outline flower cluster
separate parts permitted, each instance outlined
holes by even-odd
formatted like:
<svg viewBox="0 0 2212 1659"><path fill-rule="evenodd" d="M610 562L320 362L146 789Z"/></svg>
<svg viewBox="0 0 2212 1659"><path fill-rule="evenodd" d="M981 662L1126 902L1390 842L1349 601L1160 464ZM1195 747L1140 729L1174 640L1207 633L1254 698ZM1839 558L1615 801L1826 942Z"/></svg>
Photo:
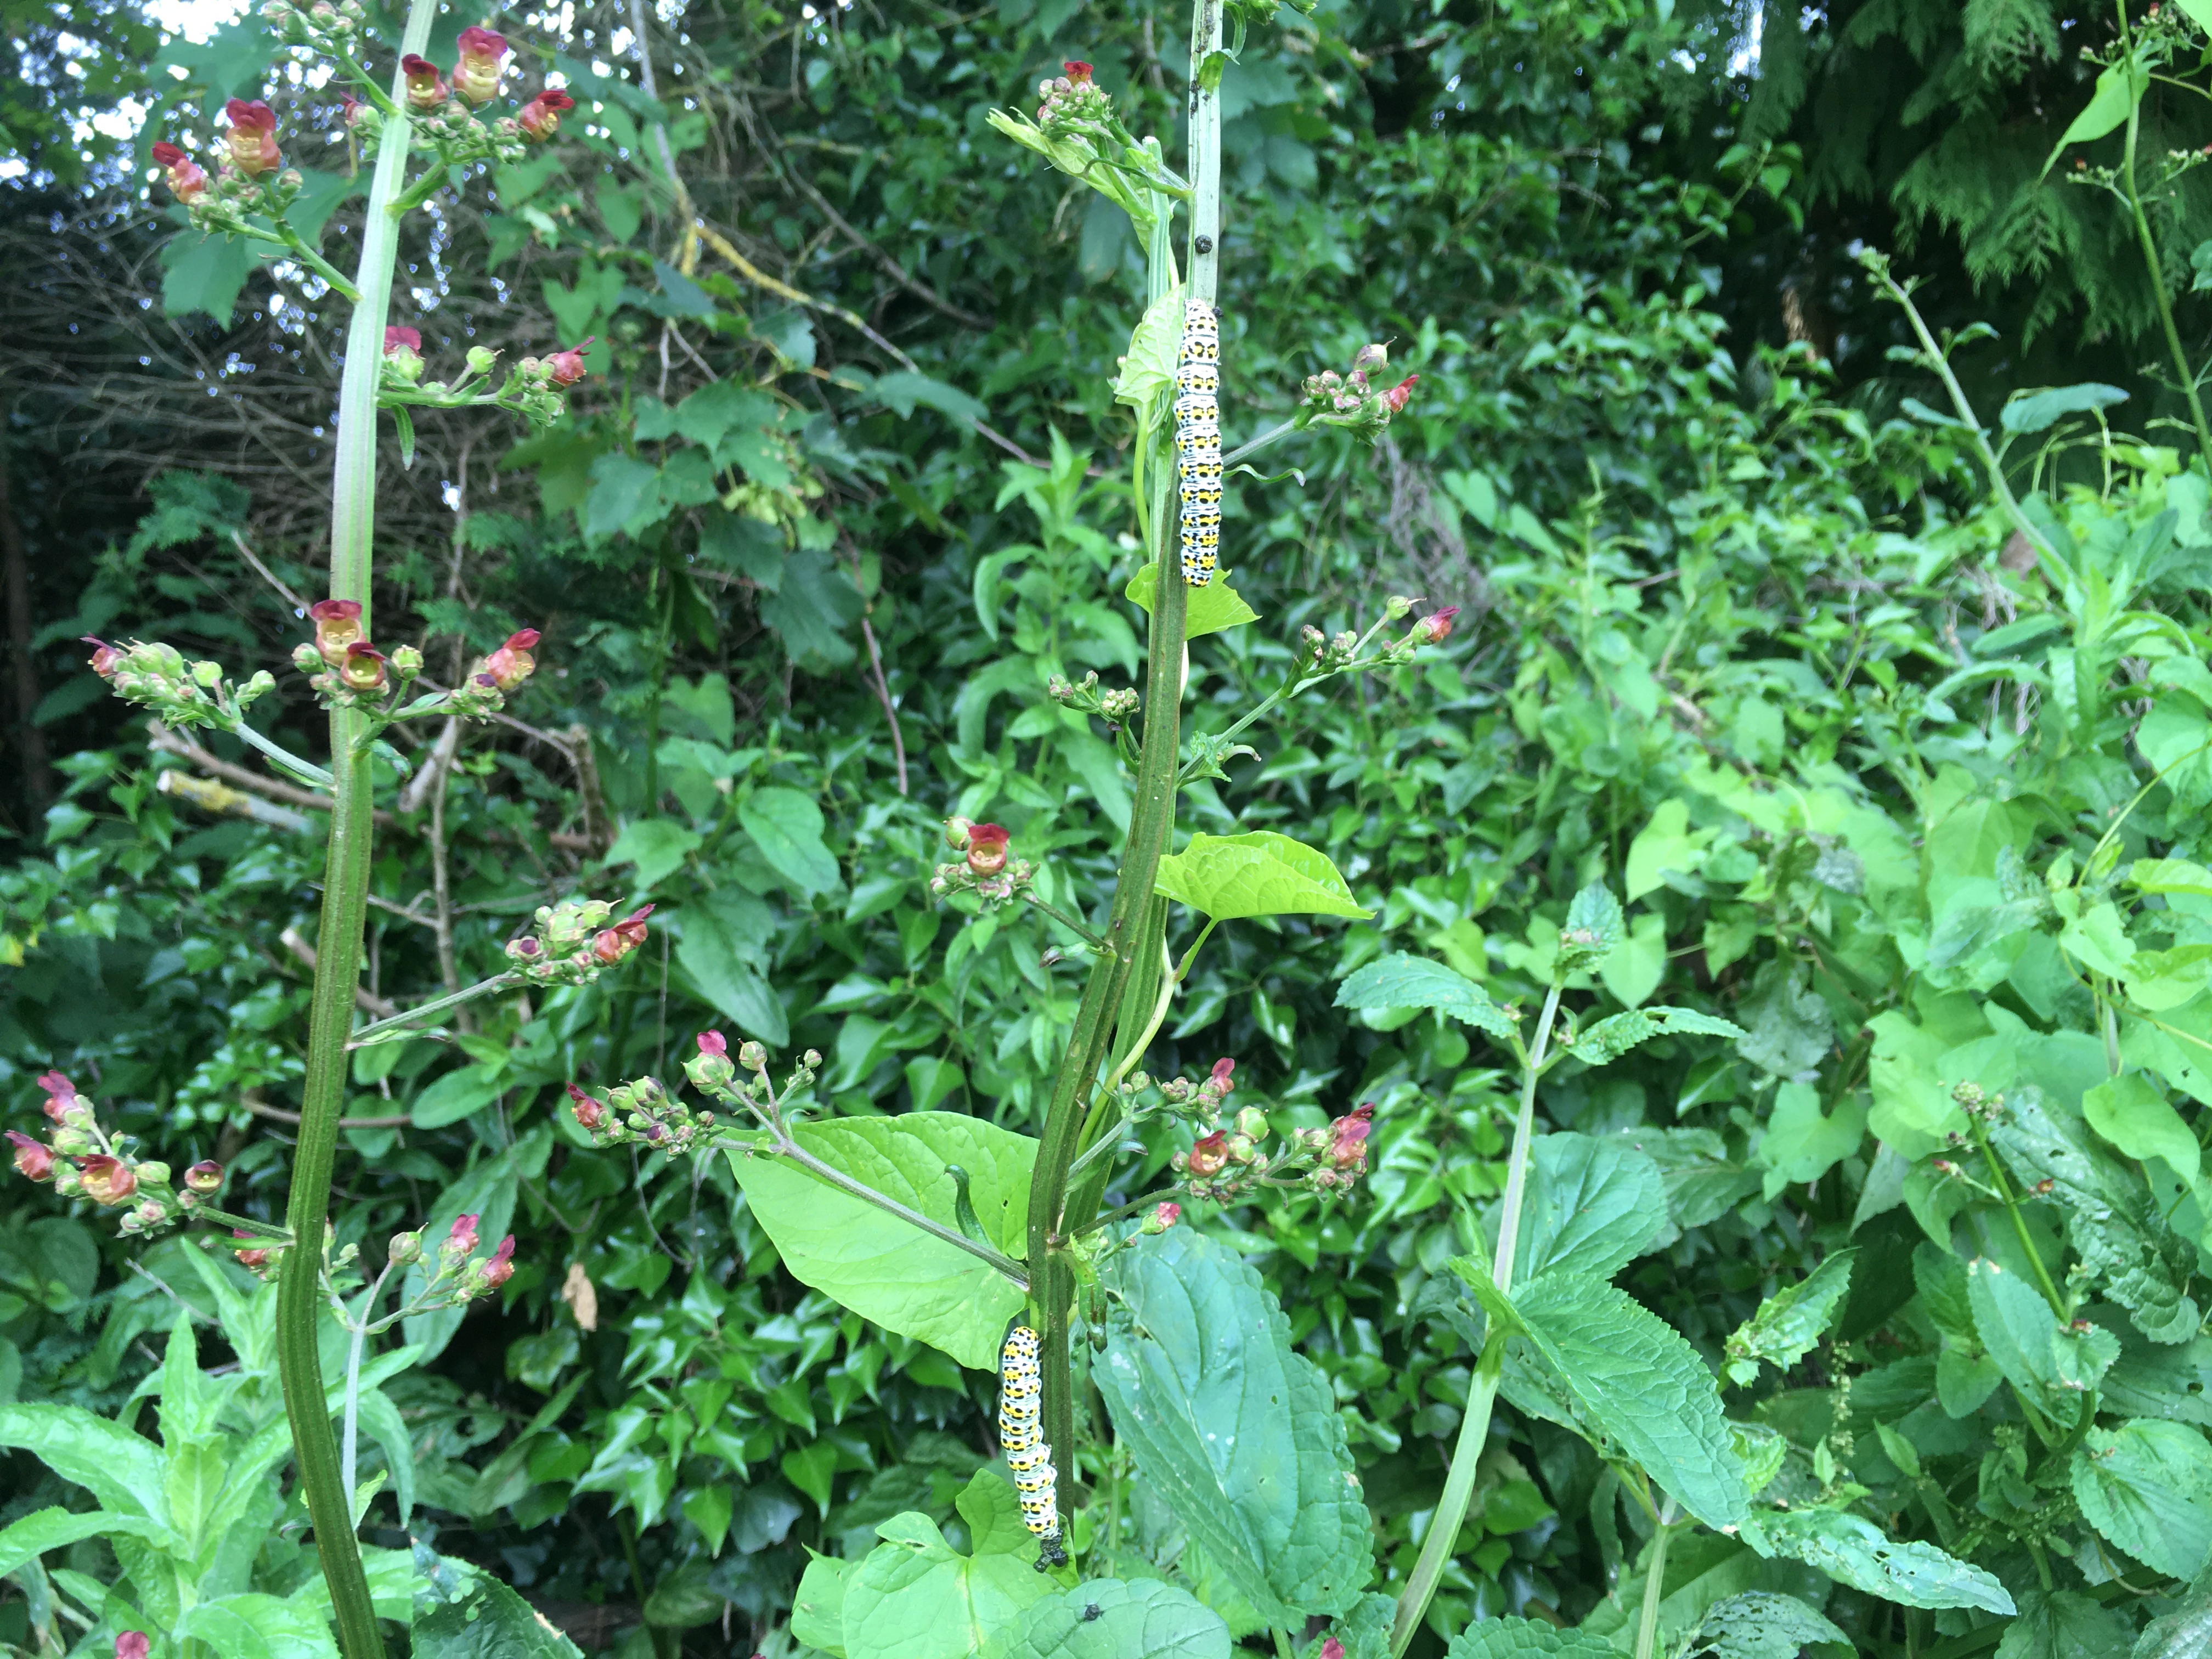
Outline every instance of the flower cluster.
<svg viewBox="0 0 2212 1659"><path fill-rule="evenodd" d="M185 208L192 226L203 231L236 233L245 229L246 215L258 213L280 222L305 185L301 173L286 167L276 137L276 115L266 102L233 98L226 105L227 131L216 158L217 172L212 179L202 166L173 143L161 141L151 147L151 157L163 170L165 180L173 198Z"/></svg>
<svg viewBox="0 0 2212 1659"><path fill-rule="evenodd" d="M431 1251L426 1251L421 1231L408 1231L392 1235L386 1246L387 1260L397 1267L424 1263L426 1283L410 1302L415 1310L465 1303L500 1288L512 1277L515 1238L511 1233L504 1237L490 1255L478 1258L480 1213L465 1213L455 1218L446 1237Z"/></svg>
<svg viewBox="0 0 2212 1659"><path fill-rule="evenodd" d="M260 672L241 686L227 683L220 665L209 660L189 661L167 644L132 641L116 647L88 635L83 641L94 647L88 665L123 697L152 709L165 723L175 727L210 726L234 730L245 709L275 686L274 676Z"/></svg>
<svg viewBox="0 0 2212 1659"><path fill-rule="evenodd" d="M1061 76L1042 79L1036 87L1042 103L1036 115L1037 125L1048 135L1057 137L1070 133L1110 136L1113 110L1110 98L1093 79L1093 66L1086 62L1066 61Z"/></svg>
<svg viewBox="0 0 2212 1659"><path fill-rule="evenodd" d="M58 1193L124 1211L118 1225L125 1234L155 1232L179 1221L222 1187L223 1166L210 1160L196 1163L177 1177L168 1164L133 1156L129 1136L106 1134L99 1126L94 1110L64 1075L51 1071L36 1079L45 1093L43 1113L52 1127L46 1142L13 1129L6 1132L16 1171L33 1182L52 1182Z"/></svg>
<svg viewBox="0 0 2212 1659"><path fill-rule="evenodd" d="M1052 676L1047 685L1048 695L1060 704L1079 713L1097 715L1118 726L1127 722L1138 711L1141 696L1134 689L1100 691L1098 674L1094 671L1087 673L1080 683L1072 684L1061 676Z"/></svg>
<svg viewBox="0 0 2212 1659"><path fill-rule="evenodd" d="M483 718L503 706L504 697L530 677L536 665L532 652L541 637L539 630L525 629L510 635L503 644L473 665L463 684L448 696L442 707L448 712L465 718Z"/></svg>
<svg viewBox="0 0 2212 1659"><path fill-rule="evenodd" d="M983 901L987 909L1009 902L1031 883L1036 872L1028 861L1010 859L1011 832L996 823L975 823L957 816L946 821L945 841L949 849L965 854L962 861L937 866L929 885L933 895L942 897L955 892L970 892Z"/></svg>
<svg viewBox="0 0 2212 1659"><path fill-rule="evenodd" d="M1370 442L1378 441L1394 416L1406 408L1419 375L1412 375L1384 390L1375 382L1388 365L1388 346L1371 343L1359 349L1347 374L1340 374L1332 370L1308 377L1304 383L1302 401L1292 418L1299 429L1316 425L1340 427Z"/></svg>
<svg viewBox="0 0 2212 1659"><path fill-rule="evenodd" d="M1201 1084L1178 1078L1157 1084L1139 1073L1121 1085L1126 1097L1157 1089L1158 1100L1148 1109L1189 1117L1197 1133L1188 1150L1176 1152L1170 1162L1191 1197L1227 1203L1264 1188L1297 1189L1324 1194L1348 1190L1366 1170L1366 1147L1375 1108L1366 1103L1324 1127L1294 1130L1267 1146L1275 1132L1264 1111L1247 1106L1224 1118L1226 1099L1235 1091L1235 1060L1223 1057ZM1124 1127L1148 1114L1147 1107L1125 1103Z"/></svg>
<svg viewBox="0 0 2212 1659"><path fill-rule="evenodd" d="M574 1117L599 1146L640 1141L650 1149L674 1153L687 1150L714 1133L716 1120L714 1112L691 1110L670 1094L658 1080L647 1076L611 1088L604 1103L572 1083L568 1087ZM702 1053L709 1038L719 1045L723 1040L718 1033L706 1033L700 1037Z"/></svg>
<svg viewBox="0 0 2212 1659"><path fill-rule="evenodd" d="M1158 139L1135 140L1121 121L1108 94L1095 82L1091 64L1070 60L1063 64L1063 74L1038 82L1041 106L1034 123L1018 112L993 110L986 118L997 131L1045 158L1053 167L1084 182L1128 211L1141 236L1149 234L1157 218L1156 191L1184 193L1184 183L1165 167Z"/></svg>
<svg viewBox="0 0 2212 1659"><path fill-rule="evenodd" d="M495 391L474 384L489 375L500 355L486 347L471 347L465 355L462 374L453 381L422 380L426 367L420 331L405 325L387 326L380 386L380 406L399 409L410 404L435 407L496 406L512 409L537 428L549 425L565 411L567 390L586 375L584 355L596 337L544 357L525 356Z"/></svg>
<svg viewBox="0 0 2212 1659"><path fill-rule="evenodd" d="M505 950L514 972L532 984L584 984L596 979L602 970L619 963L647 940L647 920L654 907L649 903L618 921L613 918L613 907L605 901L570 899L556 906L540 907L535 914L536 933L510 940Z"/></svg>
<svg viewBox="0 0 2212 1659"><path fill-rule="evenodd" d="M421 652L411 647L401 646L387 657L367 638L361 601L329 598L309 607L308 617L316 629L314 641L296 647L292 656L295 666L310 676L310 684L325 706L374 707L386 703L396 692L403 692L422 670Z"/></svg>

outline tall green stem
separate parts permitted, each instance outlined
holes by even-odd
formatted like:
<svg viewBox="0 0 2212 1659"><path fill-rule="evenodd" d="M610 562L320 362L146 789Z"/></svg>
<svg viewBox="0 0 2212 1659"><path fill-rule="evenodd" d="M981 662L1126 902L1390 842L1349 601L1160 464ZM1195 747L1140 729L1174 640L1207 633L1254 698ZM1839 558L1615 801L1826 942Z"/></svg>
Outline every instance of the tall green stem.
<svg viewBox="0 0 2212 1659"><path fill-rule="evenodd" d="M2212 467L2212 425L2209 425L2195 374L2180 340L2160 254L2136 183L2136 156L2142 99L2131 97L2125 130L2124 158L2121 174L2129 208L2141 244L2166 343L2191 411L2203 461ZM2124 2L2120 8L2124 44L2133 51ZM2139 72L2131 56L2128 61L2130 73Z"/></svg>
<svg viewBox="0 0 2212 1659"><path fill-rule="evenodd" d="M1648 1551L1646 1575L1633 1659L1652 1659L1656 1650L1667 1559L1673 1530L1674 1501L1669 1498L1656 1517L1656 1530Z"/></svg>
<svg viewBox="0 0 2212 1659"><path fill-rule="evenodd" d="M373 824L370 763L359 714L340 707L331 713L331 812L301 1109L285 1220L295 1243L283 1256L278 1285L277 1358L301 1486L346 1659L382 1659L384 1648L359 1553L319 1353L319 1280L367 903ZM377 451L377 393L399 228L392 206L403 190L411 124L403 112L386 116L365 218L341 391L333 483L330 596L360 602L364 631L371 623L371 569ZM412 0L401 48L403 54L423 51L437 10L435 0ZM396 68L392 88L395 103L404 95L404 81Z"/></svg>
<svg viewBox="0 0 2212 1659"><path fill-rule="evenodd" d="M1393 1659L1403 1654L1420 1625L1466 1517L1494 1405L1504 1357L1505 1332L1493 1322L1479 1361L1443 1492L1413 1570L1399 1600L1391 1642ZM1522 1092L1492 1278L1501 1293L1510 1293L1533 1141L1536 1087L1543 1069L1563 988L1557 979L1546 995L1533 1045L1525 1056Z"/></svg>

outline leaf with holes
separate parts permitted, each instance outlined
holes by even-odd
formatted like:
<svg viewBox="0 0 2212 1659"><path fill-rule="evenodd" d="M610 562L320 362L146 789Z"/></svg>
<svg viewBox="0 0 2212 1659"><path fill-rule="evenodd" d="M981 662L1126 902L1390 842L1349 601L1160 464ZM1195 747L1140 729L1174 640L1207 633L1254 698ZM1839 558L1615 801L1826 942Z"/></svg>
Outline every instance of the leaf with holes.
<svg viewBox="0 0 2212 1659"><path fill-rule="evenodd" d="M1517 1024L1493 1003L1480 986L1445 965L1400 951L1364 965L1345 978L1339 989L1335 1006L1370 1013L1413 1008L1435 1009L1509 1042L1517 1036Z"/></svg>

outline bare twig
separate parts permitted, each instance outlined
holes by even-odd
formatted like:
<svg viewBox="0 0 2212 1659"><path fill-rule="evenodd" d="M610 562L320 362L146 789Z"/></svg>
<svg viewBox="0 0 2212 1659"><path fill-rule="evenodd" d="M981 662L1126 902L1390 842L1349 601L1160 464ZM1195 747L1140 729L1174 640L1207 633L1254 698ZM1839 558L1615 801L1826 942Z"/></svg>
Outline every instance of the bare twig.
<svg viewBox="0 0 2212 1659"><path fill-rule="evenodd" d="M316 949L295 927L288 927L280 936L280 940L296 959L312 974L315 969L318 959ZM364 984L356 987L356 1004L364 1011L380 1018L391 1018L398 1012L397 1005L369 990Z"/></svg>

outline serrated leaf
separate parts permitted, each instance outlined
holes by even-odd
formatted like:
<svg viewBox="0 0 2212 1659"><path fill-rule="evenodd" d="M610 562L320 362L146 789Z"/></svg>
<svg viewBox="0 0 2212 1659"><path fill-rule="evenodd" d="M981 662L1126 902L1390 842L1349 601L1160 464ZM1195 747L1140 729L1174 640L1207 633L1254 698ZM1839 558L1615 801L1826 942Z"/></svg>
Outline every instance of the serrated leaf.
<svg viewBox="0 0 2212 1659"><path fill-rule="evenodd" d="M1846 1249L1826 1258L1805 1279L1765 1299L1752 1317L1739 1327L1727 1341L1728 1369L1733 1381L1746 1387L1756 1378L1761 1359L1784 1372L1814 1347L1839 1311L1848 1291L1856 1249Z"/></svg>
<svg viewBox="0 0 2212 1659"><path fill-rule="evenodd" d="M184 1610L170 1635L180 1646L188 1641L205 1644L204 1650L225 1656L227 1659L337 1659L337 1649L325 1617L303 1598L282 1598L263 1593L240 1593L203 1601ZM463 1645L440 1645L434 1632L428 1643L417 1633L413 1651L430 1659L522 1659L521 1650L499 1647L480 1640ZM520 1598L502 1585L496 1588L521 1606ZM573 1645L556 1637L569 1656L579 1654Z"/></svg>
<svg viewBox="0 0 2212 1659"><path fill-rule="evenodd" d="M1582 1408L1620 1447L1698 1518L1717 1528L1737 1523L1747 1511L1747 1493L1712 1375L1691 1346L1664 1322L1603 1279L1556 1272L1522 1285L1510 1298L1513 1315Z"/></svg>
<svg viewBox="0 0 2212 1659"><path fill-rule="evenodd" d="M140 1516L166 1525L168 1520L165 1461L159 1448L143 1437L81 1407L40 1402L0 1405L0 1446L30 1450L58 1477L89 1490L103 1507L118 1514Z"/></svg>
<svg viewBox="0 0 2212 1659"><path fill-rule="evenodd" d="M159 1541L167 1536L167 1529L149 1518L102 1510L74 1513L57 1506L36 1510L0 1530L0 1577L5 1577L37 1556L100 1535L126 1534Z"/></svg>
<svg viewBox="0 0 2212 1659"><path fill-rule="evenodd" d="M1006 1322L1024 1304L1022 1291L982 1261L775 1158L732 1148L729 1153L750 1204L795 1278L888 1329L932 1344L972 1370L993 1370ZM798 1127L794 1136L805 1150L842 1171L949 1227L957 1227L955 1183L948 1165L968 1171L972 1206L989 1242L1017 1259L1026 1250L1027 1201L1036 1141L961 1113L911 1112L894 1117L844 1119Z"/></svg>
<svg viewBox="0 0 2212 1659"><path fill-rule="evenodd" d="M847 1659L993 1659L1004 1651L1026 1608L1053 1594L1057 1585L1034 1570L1037 1543L1021 1525L1016 1494L1003 1476L987 1469L975 1475L957 1502L970 1531L972 1554L952 1549L934 1522L919 1512L906 1512L884 1522L876 1530L884 1539L848 1578L841 1616Z"/></svg>
<svg viewBox="0 0 2212 1659"><path fill-rule="evenodd" d="M2019 1615L2006 1630L1992 1659L2114 1659L2127 1650L2130 1633L2129 1620L2081 1591L2030 1589L2023 1595Z"/></svg>
<svg viewBox="0 0 2212 1659"><path fill-rule="evenodd" d="M1596 966L1618 946L1625 933L1625 916L1620 902L1602 883L1592 883L1577 892L1571 902L1560 940L1560 964L1563 971L1572 972Z"/></svg>
<svg viewBox="0 0 2212 1659"><path fill-rule="evenodd" d="M2212 1449L2200 1429L2178 1423L2136 1419L2114 1431L2092 1429L2073 1455L2071 1485L2085 1518L2112 1545L2163 1574L2193 1580L2212 1559Z"/></svg>
<svg viewBox="0 0 2212 1659"><path fill-rule="evenodd" d="M1124 1581L1110 1577L1087 1581L1037 1602L1027 1609L1006 1659L1229 1659L1232 1644L1224 1620L1187 1591L1156 1580Z"/></svg>
<svg viewBox="0 0 2212 1659"><path fill-rule="evenodd" d="M1631 1010L1601 1019L1577 1034L1571 1047L1576 1057L1592 1066L1606 1064L1644 1042L1662 1035L1713 1035L1741 1040L1746 1033L1729 1020L1688 1009L1661 1006Z"/></svg>
<svg viewBox="0 0 2212 1659"><path fill-rule="evenodd" d="M2136 1643L2129 1659L2200 1659L2212 1650L2212 1576L2191 1587L2179 1607L2148 1624Z"/></svg>
<svg viewBox="0 0 2212 1659"><path fill-rule="evenodd" d="M1101 1274L1119 1299L1104 1353L1091 1373L1110 1411L1118 1440L1132 1448L1139 1473L1212 1560L1269 1624L1294 1626L1312 1613L1340 1614L1355 1605L1372 1573L1372 1531L1330 1385L1320 1370L1292 1348L1286 1316L1255 1269L1225 1246L1181 1227L1112 1256Z"/></svg>
<svg viewBox="0 0 2212 1659"><path fill-rule="evenodd" d="M1256 621L1261 617L1229 584L1229 571L1223 568L1206 586L1188 588L1186 603L1186 639L1194 639ZM1158 579L1158 566L1147 563L1135 573L1125 590L1125 597L1150 613Z"/></svg>
<svg viewBox="0 0 2212 1659"><path fill-rule="evenodd" d="M1184 314L1184 289L1179 285L1149 305L1133 331L1114 386L1115 399L1140 409L1175 381Z"/></svg>
<svg viewBox="0 0 2212 1659"><path fill-rule="evenodd" d="M1557 1269L1608 1279L1629 1261L1651 1248L1668 1222L1663 1179L1656 1161L1620 1139L1600 1139L1576 1133L1552 1133L1535 1138L1517 1248L1516 1276L1524 1281Z"/></svg>
<svg viewBox="0 0 2212 1659"><path fill-rule="evenodd" d="M1195 834L1184 851L1159 860L1156 890L1219 921L1282 915L1322 915L1364 919L1373 913L1358 906L1335 866L1324 854L1275 831L1255 831L1223 837Z"/></svg>
<svg viewBox="0 0 2212 1659"><path fill-rule="evenodd" d="M1506 1615L1479 1620L1466 1626L1449 1644L1446 1659L1518 1659L1541 1655L1554 1659L1618 1659L1617 1650L1602 1637L1577 1630L1565 1630L1542 1621Z"/></svg>
<svg viewBox="0 0 2212 1659"><path fill-rule="evenodd" d="M1793 1596L1769 1591L1748 1591L1728 1597L1709 1609L1698 1630L1693 1654L1710 1656L1710 1659L1797 1659L1802 1646L1832 1642L1852 1649L1850 1638L1826 1618Z"/></svg>
<svg viewBox="0 0 2212 1659"><path fill-rule="evenodd" d="M1432 1008L1508 1042L1517 1036L1517 1024L1496 1006L1480 985L1445 965L1400 951L1366 964L1346 977L1339 988L1335 1006L1370 1012L1413 1008Z"/></svg>
<svg viewBox="0 0 2212 1659"><path fill-rule="evenodd" d="M1818 1568L1841 1583L1901 1605L1925 1607L1975 1607L2005 1615L2016 1611L2002 1583L1984 1570L1959 1560L1929 1543L1891 1540L1875 1524L1846 1510L1820 1509L1759 1512L1741 1527L1741 1535L1763 1554L1784 1554Z"/></svg>

